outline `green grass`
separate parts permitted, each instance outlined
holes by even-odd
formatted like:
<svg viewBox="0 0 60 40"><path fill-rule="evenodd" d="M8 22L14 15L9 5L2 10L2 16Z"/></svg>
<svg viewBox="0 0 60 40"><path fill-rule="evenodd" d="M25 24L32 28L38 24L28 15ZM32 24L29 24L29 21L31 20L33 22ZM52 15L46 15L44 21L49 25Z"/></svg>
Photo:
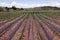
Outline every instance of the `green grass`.
<svg viewBox="0 0 60 40"><path fill-rule="evenodd" d="M28 13L26 12L31 13L39 13L43 14L52 18L54 18L58 20L60 20L60 10L30 10L26 11L21 11L24 12Z"/></svg>
<svg viewBox="0 0 60 40"><path fill-rule="evenodd" d="M19 11L22 12L51 12L51 10L21 10L23 11Z"/></svg>
<svg viewBox="0 0 60 40"><path fill-rule="evenodd" d="M51 13L43 13L43 14L52 18L54 18L58 20L60 20L60 12L55 12Z"/></svg>
<svg viewBox="0 0 60 40"><path fill-rule="evenodd" d="M21 15L23 15L23 13L32 13L32 14L37 12L48 16L54 18L55 18L59 20L60 20L60 10L59 12L55 10L29 10L27 11L25 10L21 11L16 11L10 12L0 13L0 21L8 20L12 18L14 19Z"/></svg>
<svg viewBox="0 0 60 40"><path fill-rule="evenodd" d="M14 19L21 15L21 13L17 12L8 12L4 13L0 13L0 21L7 20L9 20L13 18Z"/></svg>

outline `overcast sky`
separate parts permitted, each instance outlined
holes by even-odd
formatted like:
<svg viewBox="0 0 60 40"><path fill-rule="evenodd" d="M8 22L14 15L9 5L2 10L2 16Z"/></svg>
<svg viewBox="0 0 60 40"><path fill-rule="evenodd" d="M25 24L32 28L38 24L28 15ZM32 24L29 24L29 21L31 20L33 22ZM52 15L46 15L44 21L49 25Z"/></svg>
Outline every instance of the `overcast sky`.
<svg viewBox="0 0 60 40"><path fill-rule="evenodd" d="M0 6L6 7L7 6L8 7L15 6L19 8L30 8L42 6L55 6L60 7L60 0L0 0Z"/></svg>

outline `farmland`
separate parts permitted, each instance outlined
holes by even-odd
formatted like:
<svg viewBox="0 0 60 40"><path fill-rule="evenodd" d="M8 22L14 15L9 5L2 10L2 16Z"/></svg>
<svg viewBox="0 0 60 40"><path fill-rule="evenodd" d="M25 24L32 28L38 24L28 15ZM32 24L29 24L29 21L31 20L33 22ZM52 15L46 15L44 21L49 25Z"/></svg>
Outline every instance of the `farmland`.
<svg viewBox="0 0 60 40"><path fill-rule="evenodd" d="M43 11L45 12L41 11L17 11L15 12L16 11L12 12L0 13L0 40L60 40L60 12L56 12L52 11L54 12L50 11Z"/></svg>

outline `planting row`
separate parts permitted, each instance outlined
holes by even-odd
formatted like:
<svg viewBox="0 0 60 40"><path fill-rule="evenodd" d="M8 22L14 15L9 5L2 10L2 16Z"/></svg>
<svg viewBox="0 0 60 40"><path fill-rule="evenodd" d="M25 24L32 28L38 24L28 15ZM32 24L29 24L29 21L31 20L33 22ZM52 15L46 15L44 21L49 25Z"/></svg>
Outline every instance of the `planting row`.
<svg viewBox="0 0 60 40"><path fill-rule="evenodd" d="M49 17L44 15L41 13L32 13L34 14L30 13L24 13L24 14L15 19L12 20L7 22L3 22L1 26L0 27L0 40L60 40L60 21L59 23L60 20L53 19Z"/></svg>

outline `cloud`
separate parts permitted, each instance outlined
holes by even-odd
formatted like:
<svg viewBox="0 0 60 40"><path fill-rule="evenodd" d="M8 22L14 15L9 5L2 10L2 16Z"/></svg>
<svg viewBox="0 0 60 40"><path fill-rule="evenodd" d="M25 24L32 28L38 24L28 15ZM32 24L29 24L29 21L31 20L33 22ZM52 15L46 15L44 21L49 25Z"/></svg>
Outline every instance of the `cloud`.
<svg viewBox="0 0 60 40"><path fill-rule="evenodd" d="M18 8L29 8L38 7L41 6L39 7L44 6L53 6L60 7L60 3L56 2L44 3L46 4L42 3L44 4L28 4L18 3L14 1L12 3L2 2L1 1L0 6L5 7L9 7L16 6Z"/></svg>

